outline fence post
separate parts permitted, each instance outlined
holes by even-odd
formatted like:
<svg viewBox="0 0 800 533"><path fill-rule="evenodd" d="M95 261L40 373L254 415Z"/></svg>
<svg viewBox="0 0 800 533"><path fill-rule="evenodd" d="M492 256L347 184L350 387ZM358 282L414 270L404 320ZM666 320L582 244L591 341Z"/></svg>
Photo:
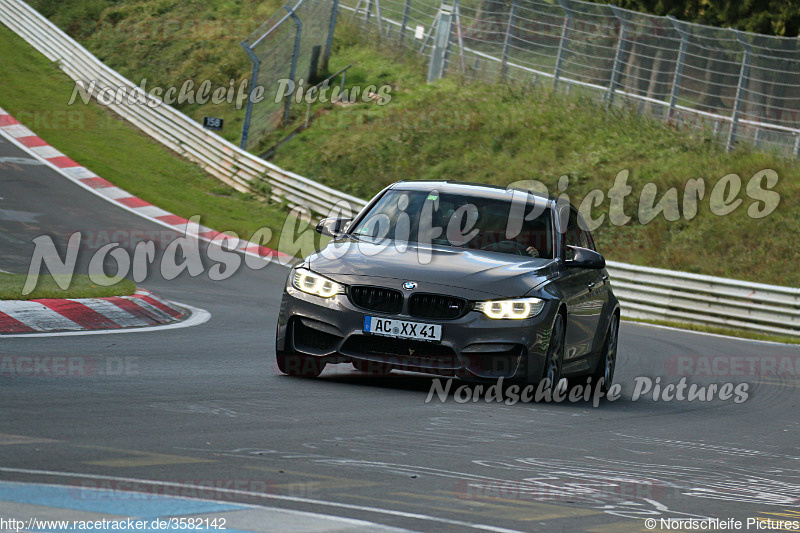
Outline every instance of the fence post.
<svg viewBox="0 0 800 533"><path fill-rule="evenodd" d="M796 157L800 158L800 134L798 134L795 141L794 146L793 152Z"/></svg>
<svg viewBox="0 0 800 533"><path fill-rule="evenodd" d="M240 44L248 55L253 63L251 75L251 81L248 90L248 96L240 146L245 151L249 130L253 104L253 100L252 95L255 88L258 83L258 77L260 65L260 60L253 52L249 45L244 40Z"/></svg>
<svg viewBox="0 0 800 533"><path fill-rule="evenodd" d="M366 5L363 21L367 24L371 15L372 7L372 0L367 0Z"/></svg>
<svg viewBox="0 0 800 533"><path fill-rule="evenodd" d="M686 51L688 44L688 37L680 27L679 21L670 15L668 17L673 26L680 36L681 40L673 78L673 85L670 93L669 108L667 116L667 120L672 120L675 111L680 85L682 81L682 73L685 61Z"/></svg>
<svg viewBox="0 0 800 533"><path fill-rule="evenodd" d="M353 21L357 20L358 18L358 14L361 8L363 1L364 0L358 0L354 9L353 8L352 17Z"/></svg>
<svg viewBox="0 0 800 533"><path fill-rule="evenodd" d="M285 6L285 7L294 21L296 26L296 32L291 65L290 70L289 79L294 81L296 72L302 29L302 22L296 14L291 8ZM284 97L284 124L288 124L290 119L291 94Z"/></svg>
<svg viewBox="0 0 800 533"><path fill-rule="evenodd" d="M517 0L512 0L509 15L503 47L500 76L501 80L506 78L508 67L507 68L508 52L515 14L517 4Z"/></svg>
<svg viewBox="0 0 800 533"><path fill-rule="evenodd" d="M332 47L332 42L334 34L338 10L339 0L333 0L333 3L330 17L329 28L324 55L322 60L321 71L326 72L328 68L328 64Z"/></svg>
<svg viewBox="0 0 800 533"><path fill-rule="evenodd" d="M454 21L456 25L456 32L459 49L460 63L462 73L466 72L466 62L464 52L464 48L462 30L462 26L460 6L459 0L455 0L454 5Z"/></svg>
<svg viewBox="0 0 800 533"><path fill-rule="evenodd" d="M419 51L419 53L423 53L423 52L428 41L433 33L434 29L438 27L439 20L441 15L441 10L439 10L436 15L422 41Z"/></svg>
<svg viewBox="0 0 800 533"><path fill-rule="evenodd" d="M726 151L730 152L734 147L737 131L738 124L742 108L743 94L748 82L750 67L751 52L752 50L749 44L742 39L738 30L732 29L737 40L744 47L744 56L743 56L736 94L728 140L726 146Z"/></svg>
<svg viewBox="0 0 800 533"><path fill-rule="evenodd" d="M442 4L439 13L439 17L433 44L427 79L428 83L438 80L443 76L445 65L446 57L449 45L449 38L451 29L453 12L452 6Z"/></svg>
<svg viewBox="0 0 800 533"><path fill-rule="evenodd" d="M612 69L611 77L608 91L606 95L606 106L609 107L613 104L616 88L619 83L619 79L621 75L622 65L622 57L625 51L625 42L627 35L627 20L621 17L618 8L614 6L610 6L616 18L621 22L621 26L616 48L615 57Z"/></svg>
<svg viewBox="0 0 800 533"><path fill-rule="evenodd" d="M570 21L570 15L566 5L565 0L557 0L560 6L564 12L565 16L564 22L562 28L556 62L555 66L553 88L556 93L563 63L566 43L568 36Z"/></svg>
<svg viewBox="0 0 800 533"><path fill-rule="evenodd" d="M409 18L410 8L410 4L411 0L405 0L405 4L403 14L402 22L400 32L400 43L402 44L404 40L406 30Z"/></svg>
<svg viewBox="0 0 800 533"><path fill-rule="evenodd" d="M380 0L374 0L376 13L376 17L378 25L378 29L379 35L382 35L382 26L383 20L380 3Z"/></svg>

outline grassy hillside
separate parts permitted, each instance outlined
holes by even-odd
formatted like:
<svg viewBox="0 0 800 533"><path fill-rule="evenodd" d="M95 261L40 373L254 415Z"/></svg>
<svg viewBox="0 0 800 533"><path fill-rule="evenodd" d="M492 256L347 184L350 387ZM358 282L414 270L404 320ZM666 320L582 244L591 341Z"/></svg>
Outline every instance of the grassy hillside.
<svg viewBox="0 0 800 533"><path fill-rule="evenodd" d="M137 84L146 77L148 87L180 86L187 78L199 83L209 79L213 87L228 86L230 79L236 79L236 85L250 74L251 63L239 43L282 5L281 1L216 0L211 2L196 0L142 0L110 2L106 0L33 0L28 3L50 19L107 64ZM203 106L188 104L176 107L199 120L205 115L221 117L225 120L224 137L238 144L244 112L226 104L218 105L209 103Z"/></svg>
<svg viewBox="0 0 800 533"><path fill-rule="evenodd" d="M472 83L453 77L431 85L424 84L425 67L418 58L376 45L377 40L348 24L349 15L341 16L330 70L352 63L348 84L389 84L393 88L388 106L361 103L345 106L318 105L312 127L279 149L274 161L283 167L364 198L397 179L443 178L506 184L525 179L537 179L557 194L559 176L568 175L567 195L577 204L592 190L608 191L620 171L627 170L632 191L625 201L625 212L634 218L625 226L609 224L609 197L592 212L606 215L604 223L595 233L601 249L612 260L787 285L800 286L800 272L788 266L800 260L800 246L796 245L800 168L797 162L743 148L731 154L724 153L708 134L676 130L625 109L609 111L581 94L555 95L546 90ZM237 43L279 5L230 0L213 4L159 0L121 0L110 5L103 2L65 3L37 0L33 3L105 61L133 80L148 76L153 84L179 85L187 78L241 79L247 76L251 65ZM703 178L706 190L696 217L680 216L678 221L667 221L663 215L645 224L638 223L639 196L647 183L657 186L656 200L674 186L680 209L687 180ZM774 189L781 197L777 209L764 219L748 217L747 208L760 205L744 191L750 177L764 169L774 169L780 179ZM716 182L730 173L741 177L742 189L734 192L742 205L723 217L710 211L709 197ZM226 136L238 138L237 113L226 108L213 113L229 119ZM179 30L218 20L224 21L222 34ZM140 19L157 28L179 27L170 31L124 32ZM183 110L196 118L211 111L190 106ZM263 141L264 147L281 137L284 130ZM84 29L100 22L100 29L93 34Z"/></svg>
<svg viewBox="0 0 800 533"><path fill-rule="evenodd" d="M470 83L454 77L425 85L425 69L415 58L367 45L357 31L342 25L331 68L354 61L358 66L353 75L362 84L391 82L394 87L389 105L359 104L323 111L312 127L279 149L274 162L354 195L366 197L398 179L450 179L507 185L520 180L539 180L552 194L560 194L559 177L568 176L567 194L576 205L592 190L601 189L606 200L593 211L595 218L605 213L604 223L594 233L601 251L616 261L786 285L800 285L800 272L785 265L800 260L800 247L793 238L800 228L795 216L800 210L800 163L743 147L727 155L708 133L679 131L625 108L608 111L599 102L582 95L557 95L548 90ZM777 209L765 218L752 219L746 211L754 201L746 195L745 185L757 172L773 168L780 178L774 190L781 196ZM668 222L663 215L641 225L638 215L640 194L647 183L657 186L656 202L672 187L676 189L681 219ZM711 212L709 198L716 182L730 173L741 177L742 188L735 196L743 201L732 213L721 217ZM622 170L627 170L632 191L623 204L631 222L623 226L610 225L608 191ZM688 179L703 178L706 190L695 217L683 210L683 194Z"/></svg>
<svg viewBox="0 0 800 533"><path fill-rule="evenodd" d="M0 79L0 106L65 154L127 191L167 210L186 218L199 214L203 224L222 231L234 231L241 236L249 237L253 231L263 226L280 229L286 214L284 210L240 194L211 177L194 164L167 149L97 104L67 106L73 85L70 79L53 64L5 27L0 25L0 55L3 59L4 74ZM271 245L278 243L276 231Z"/></svg>

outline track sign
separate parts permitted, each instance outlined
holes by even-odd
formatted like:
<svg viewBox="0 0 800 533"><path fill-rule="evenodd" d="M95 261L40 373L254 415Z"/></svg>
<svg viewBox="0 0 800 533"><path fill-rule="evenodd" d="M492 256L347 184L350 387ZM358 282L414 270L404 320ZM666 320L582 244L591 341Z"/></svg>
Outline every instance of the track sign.
<svg viewBox="0 0 800 533"><path fill-rule="evenodd" d="M223 119L219 118L211 117L203 117L203 128L211 130L219 131L223 129Z"/></svg>

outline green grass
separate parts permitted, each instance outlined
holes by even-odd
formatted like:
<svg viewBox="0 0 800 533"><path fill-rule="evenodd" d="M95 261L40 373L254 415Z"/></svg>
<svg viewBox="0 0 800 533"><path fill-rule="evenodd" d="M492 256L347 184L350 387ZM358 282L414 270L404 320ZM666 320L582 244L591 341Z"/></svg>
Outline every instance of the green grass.
<svg viewBox="0 0 800 533"><path fill-rule="evenodd" d="M24 274L0 273L0 300L24 300L58 298L96 298L114 296L127 296L135 293L136 287L132 281L124 279L111 286L98 286L86 275L74 275L67 289L62 289L52 275L40 275L36 281L36 288L28 294L23 294L23 288L28 277ZM62 285L70 281L65 279L59 279Z"/></svg>
<svg viewBox="0 0 800 533"><path fill-rule="evenodd" d="M103 0L83 0L79 2L65 2L61 0L33 0L28 3L50 19L107 64L138 85L143 78L147 78L147 87L180 87L187 78L196 82L195 88L204 80L210 80L213 87L227 87L232 78L238 84L250 75L251 63L239 43L282 6L282 1L246 2L239 0L218 0L211 2L196 0L145 0L110 2ZM175 107L199 121L205 116L223 117L225 124L221 135L235 144L239 142L245 109L236 110L231 104L203 105L185 103Z"/></svg>

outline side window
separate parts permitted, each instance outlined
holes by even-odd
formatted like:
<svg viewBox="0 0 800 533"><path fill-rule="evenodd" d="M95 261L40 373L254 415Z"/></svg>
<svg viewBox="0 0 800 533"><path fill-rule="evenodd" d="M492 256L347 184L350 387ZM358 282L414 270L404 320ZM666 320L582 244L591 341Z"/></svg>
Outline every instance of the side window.
<svg viewBox="0 0 800 533"><path fill-rule="evenodd" d="M593 238L589 232L584 231L583 234L585 236L587 243L585 247L594 251L597 251Z"/></svg>
<svg viewBox="0 0 800 533"><path fill-rule="evenodd" d="M574 215L574 212L570 212L569 220L565 237L565 244L569 246L582 246L581 242L580 233L581 233L577 223L577 220Z"/></svg>
<svg viewBox="0 0 800 533"><path fill-rule="evenodd" d="M567 260L572 260L573 256L573 252L565 247L570 246L581 246L580 241L580 230L577 223L577 219L574 211L570 209L566 232L565 231L564 242L565 246L564 257Z"/></svg>
<svg viewBox="0 0 800 533"><path fill-rule="evenodd" d="M590 233L584 229L586 225L581 216L577 211L572 211L577 218L578 223L577 226L580 233L580 246L596 251L595 245L592 237Z"/></svg>
<svg viewBox="0 0 800 533"><path fill-rule="evenodd" d="M579 213L574 209L570 209L567 230L565 236L565 246L575 246L592 249L593 251L595 249L593 241L589 233L583 230L579 221ZM568 250L565 253L565 259L572 259L572 252Z"/></svg>

